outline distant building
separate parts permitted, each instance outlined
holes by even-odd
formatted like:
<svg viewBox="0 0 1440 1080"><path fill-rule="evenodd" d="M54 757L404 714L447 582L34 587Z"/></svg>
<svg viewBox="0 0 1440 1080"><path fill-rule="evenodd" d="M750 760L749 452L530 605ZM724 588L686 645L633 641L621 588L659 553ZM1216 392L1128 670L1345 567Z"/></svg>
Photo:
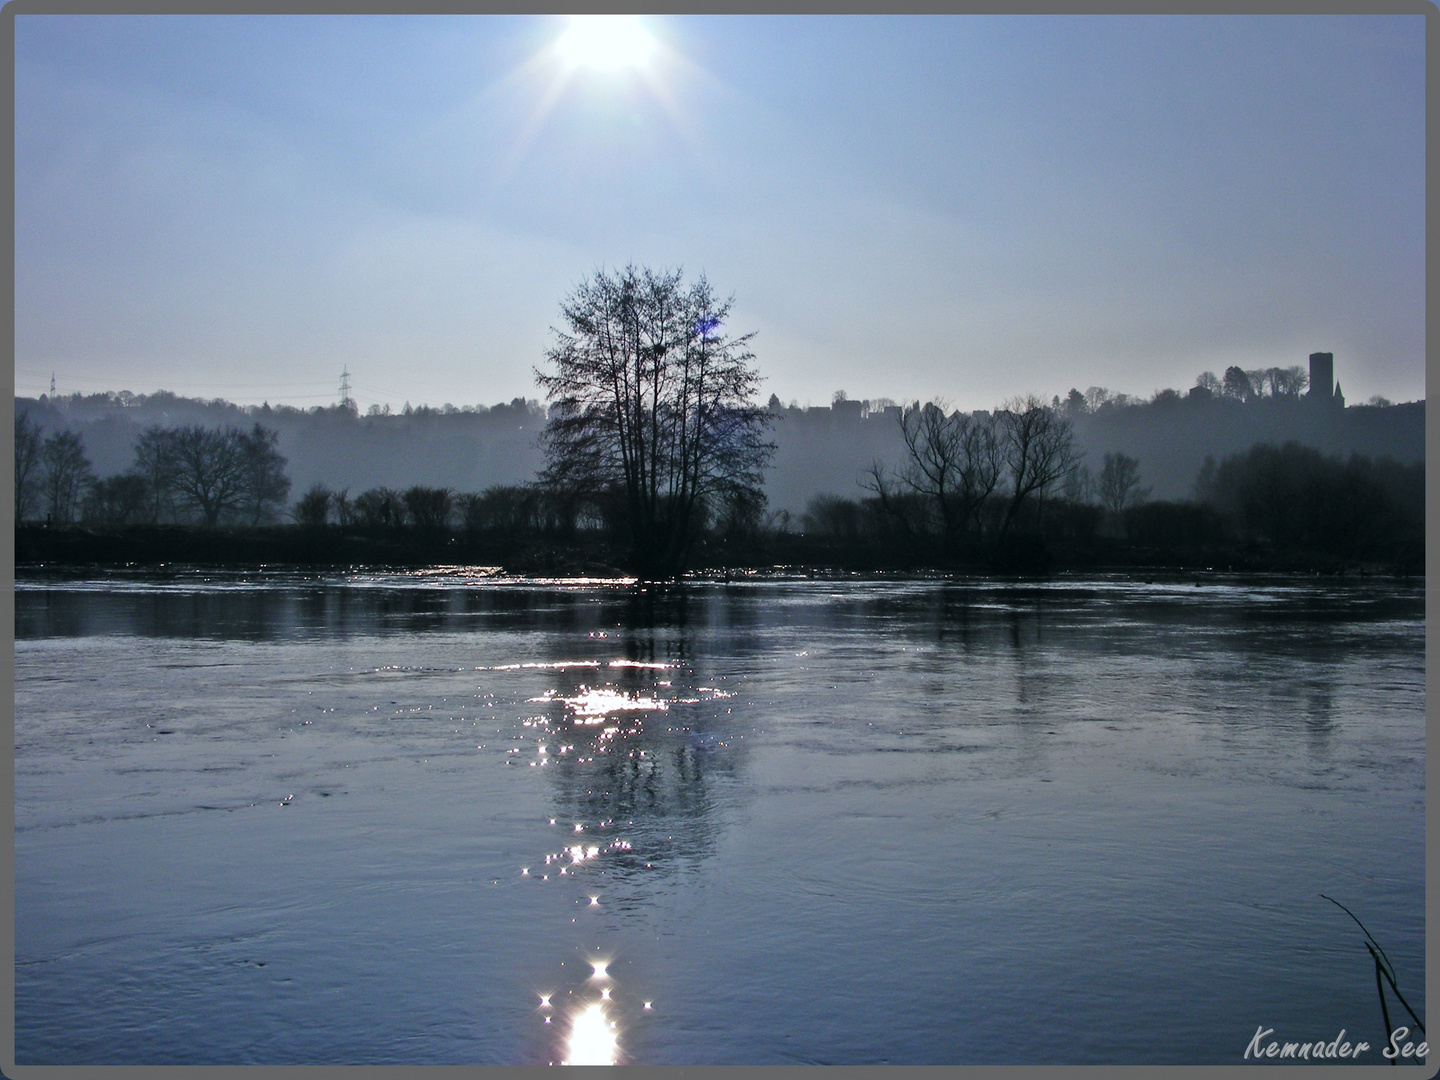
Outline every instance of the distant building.
<svg viewBox="0 0 1440 1080"><path fill-rule="evenodd" d="M833 402L831 409L832 413L837 419L857 422L861 419L864 406L864 402L860 400L843 399Z"/></svg>
<svg viewBox="0 0 1440 1080"><path fill-rule="evenodd" d="M1340 408L1344 408L1344 398L1339 386L1334 379L1334 361L1332 353L1324 352L1310 353L1309 388L1306 395L1306 400L1328 403Z"/></svg>

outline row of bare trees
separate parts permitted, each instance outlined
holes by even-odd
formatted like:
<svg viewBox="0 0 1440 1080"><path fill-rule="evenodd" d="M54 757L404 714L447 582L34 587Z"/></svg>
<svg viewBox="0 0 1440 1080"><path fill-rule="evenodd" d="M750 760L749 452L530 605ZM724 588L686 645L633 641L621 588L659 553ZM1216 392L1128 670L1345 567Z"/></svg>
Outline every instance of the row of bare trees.
<svg viewBox="0 0 1440 1080"><path fill-rule="evenodd" d="M1197 377L1196 385L1210 391L1213 395L1233 398L1244 401L1266 396L1281 398L1298 398L1308 389L1309 377L1305 369L1299 366L1246 370L1233 365L1226 369L1222 379L1207 371Z"/></svg>
<svg viewBox="0 0 1440 1080"><path fill-rule="evenodd" d="M42 439L41 429L24 412L15 418L15 511L17 523L37 514L49 521L71 522L80 510L82 500L93 480L93 471L79 436L70 431L58 431Z"/></svg>
<svg viewBox="0 0 1440 1080"><path fill-rule="evenodd" d="M45 437L27 413L21 413L15 423L15 511L17 523L37 517L55 525L80 520L112 526L146 523L263 524L275 520L286 502L290 486L276 432L260 425L215 429L197 425L167 428L152 425L137 438L131 470L97 480L78 434L60 429Z"/></svg>
<svg viewBox="0 0 1440 1080"><path fill-rule="evenodd" d="M917 402L903 408L898 418L907 458L897 471L875 463L863 484L903 531L938 534L947 548L959 549L988 537L1002 543L1014 530L1024 510L1078 474L1081 467L1070 424L1063 414L1034 395L1013 400L993 412L947 412L943 404Z"/></svg>
<svg viewBox="0 0 1440 1080"><path fill-rule="evenodd" d="M800 524L807 533L853 539L894 535L938 548L953 556L986 544L1002 545L1021 528L1037 525L1048 501L1076 509L1099 504L1097 522L1123 533L1126 510L1148 498L1149 490L1140 486L1139 461L1120 453L1105 454L1099 475L1092 475L1075 443L1067 412L1033 395L1011 400L993 412L948 411L943 402L913 403L902 408L898 418L906 458L897 470L875 463L861 484L872 496L859 502L836 495L812 499Z"/></svg>

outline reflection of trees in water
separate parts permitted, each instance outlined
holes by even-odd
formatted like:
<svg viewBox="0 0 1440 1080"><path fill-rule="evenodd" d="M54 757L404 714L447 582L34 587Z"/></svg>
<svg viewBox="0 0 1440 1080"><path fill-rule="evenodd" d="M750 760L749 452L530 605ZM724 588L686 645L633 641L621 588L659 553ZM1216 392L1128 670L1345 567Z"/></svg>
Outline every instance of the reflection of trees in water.
<svg viewBox="0 0 1440 1080"><path fill-rule="evenodd" d="M878 635L893 634L931 639L938 645L960 645L963 650L996 646L1003 642L1013 651L1042 642L1047 620L1054 614L1063 615L1063 605L1057 609L1048 592L1020 585L963 584L948 581L920 584L877 595L858 594L854 600L836 599L815 615L817 622L830 628L851 622L857 630L866 630Z"/></svg>
<svg viewBox="0 0 1440 1080"><path fill-rule="evenodd" d="M547 774L555 788L555 811L558 825L583 824L584 836L562 835L560 844L586 843L605 850L604 867L613 880L679 867L714 850L717 830L714 813L720 789L733 780L743 764L741 734L727 711L734 699L721 696L723 685L695 674L685 633L652 634L639 629L622 637L623 662L666 667L624 667L559 671L555 699L545 706L545 730L554 746L574 748L550 757ZM586 694L616 692L632 703L652 699L669 707L612 711L599 718L584 715ZM614 841L629 841L629 849L614 849Z"/></svg>
<svg viewBox="0 0 1440 1080"><path fill-rule="evenodd" d="M1291 583L1253 583L1253 597L1232 584L1218 596L1183 578L1150 590L1081 582L1062 589L1014 583L945 583L889 590L855 600L838 600L812 617L866 631L873 640L910 639L935 646L908 664L913 672L934 676L953 671L958 660L979 660L992 678L1000 670L1009 675L1008 693L990 699L991 718L1011 722L1024 767L1046 759L1047 737L1069 719L1127 722L1170 714L1170 706L1202 716L1223 737L1263 730L1288 739L1303 737L1308 754L1316 761L1330 757L1338 730L1345 665L1357 655L1351 624L1393 618L1397 612L1415 611L1415 598L1391 599L1374 590L1298 589ZM1127 685L1104 678L1132 670L1137 680ZM972 710L961 721L976 719Z"/></svg>
<svg viewBox="0 0 1440 1080"><path fill-rule="evenodd" d="M1334 679L1315 680L1307 687L1306 700L1306 729L1311 752L1317 756L1327 755L1335 730L1333 692L1335 684Z"/></svg>
<svg viewBox="0 0 1440 1080"><path fill-rule="evenodd" d="M483 625L485 629L540 630L562 633L593 625L596 612L587 595L556 590L526 589L484 586L469 588L358 588L336 587L310 592L301 607L309 626L339 633L399 631L410 633L463 631Z"/></svg>
<svg viewBox="0 0 1440 1080"><path fill-rule="evenodd" d="M612 872L622 877L646 868L665 868L677 860L698 859L713 850L715 839L710 813L714 805L712 774L733 775L736 769L733 746L717 752L680 744L685 735L647 740L646 758L597 756L594 761L560 763L550 775L556 786L557 819L561 821L588 822L587 830L595 829L594 823L611 822L598 833L625 837L633 847L606 861Z"/></svg>

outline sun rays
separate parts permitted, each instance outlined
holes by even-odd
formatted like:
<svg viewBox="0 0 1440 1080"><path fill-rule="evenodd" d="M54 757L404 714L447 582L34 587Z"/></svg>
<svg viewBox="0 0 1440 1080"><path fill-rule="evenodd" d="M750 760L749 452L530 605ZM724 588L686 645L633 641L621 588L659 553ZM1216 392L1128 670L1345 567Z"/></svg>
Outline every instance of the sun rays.
<svg viewBox="0 0 1440 1080"><path fill-rule="evenodd" d="M509 92L529 94L533 102L521 121L510 146L497 163L495 181L500 184L510 177L532 150L564 100L570 97L593 106L600 102L630 100L632 116L641 112L645 100L658 106L696 162L704 166L705 156L693 122L680 104L675 92L679 83L714 81L662 38L652 33L647 21L635 16L609 15L567 16L564 29L501 82Z"/></svg>

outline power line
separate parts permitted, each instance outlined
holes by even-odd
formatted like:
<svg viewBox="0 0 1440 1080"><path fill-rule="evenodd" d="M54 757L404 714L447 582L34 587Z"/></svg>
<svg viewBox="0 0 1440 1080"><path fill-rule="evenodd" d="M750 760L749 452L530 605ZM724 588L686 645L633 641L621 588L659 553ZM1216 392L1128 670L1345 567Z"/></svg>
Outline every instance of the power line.
<svg viewBox="0 0 1440 1080"><path fill-rule="evenodd" d="M271 404L335 401L335 389L321 390L325 384L317 380L298 380L257 384L241 384L226 382L191 382L187 380L150 391L132 392L139 398L155 392L168 392L183 397L189 396L211 398L218 394L220 399L236 404L245 403L233 399L262 397ZM54 381L49 390L53 396L64 383L78 388L70 393L114 392L125 377L82 375L72 375L62 370L47 373L44 369L16 366L15 371L14 391L17 397L38 396L46 391L47 376ZM402 402L415 400L413 388L409 393L356 380L345 365L340 378L340 403L355 402L356 393L375 403L397 406Z"/></svg>
<svg viewBox="0 0 1440 1080"><path fill-rule="evenodd" d="M208 390L220 390L224 392L256 391L261 392L285 392L292 389L315 388L317 392L308 395L318 397L333 396L329 393L318 393L319 387L333 385L319 380L298 380L288 382L257 384L239 384L228 382L183 382L176 385L191 391ZM48 376L54 380L81 386L115 387L121 380L112 377L79 376L58 370ZM38 384L43 387L47 374L44 370L17 368L15 370L17 385ZM166 386L158 389L171 389Z"/></svg>

